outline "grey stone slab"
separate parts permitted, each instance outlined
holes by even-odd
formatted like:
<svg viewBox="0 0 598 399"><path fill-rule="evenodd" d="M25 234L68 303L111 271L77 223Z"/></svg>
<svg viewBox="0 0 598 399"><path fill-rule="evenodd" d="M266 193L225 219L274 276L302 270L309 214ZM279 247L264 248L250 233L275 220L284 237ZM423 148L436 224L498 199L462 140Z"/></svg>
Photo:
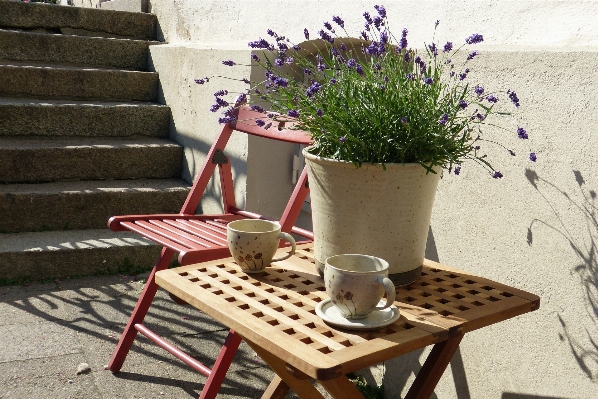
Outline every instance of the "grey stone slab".
<svg viewBox="0 0 598 399"><path fill-rule="evenodd" d="M37 184L13 184L0 186L0 232L6 233L32 231L81 229L99 229L105 227L109 218L115 215L169 213L177 213L184 202L190 187L187 183L179 179L138 179L134 180L116 180L61 182Z"/></svg>
<svg viewBox="0 0 598 399"><path fill-rule="evenodd" d="M120 100L129 101L157 101L158 95L158 78L157 73L132 71L95 69L90 68L84 69L71 67L41 66L26 66L8 62L4 62L0 67L0 92L3 96L26 97L42 99L70 99L116 101Z"/></svg>
<svg viewBox="0 0 598 399"><path fill-rule="evenodd" d="M163 139L141 138L133 140L126 140L110 138L79 138L63 139L41 138L0 138L0 183L48 182L62 180L134 179L139 178L172 178L181 176L182 166L183 147L169 140Z"/></svg>
<svg viewBox="0 0 598 399"><path fill-rule="evenodd" d="M53 100L29 100L13 99L0 99L0 136L50 136L54 137L73 136L129 137L140 136L167 137L170 114L170 108L157 104L138 102L131 102L127 103Z"/></svg>
<svg viewBox="0 0 598 399"><path fill-rule="evenodd" d="M18 360L37 359L46 357L77 353L82 353L83 349L77 340L75 331L69 328L66 323L50 322L40 322L42 323L11 324L2 326L2 340L0 340L0 363Z"/></svg>
<svg viewBox="0 0 598 399"><path fill-rule="evenodd" d="M69 28L72 33L79 31L86 31L108 36L119 36L143 39L155 39L156 33L157 19L155 15L149 14L75 7L54 7L32 3L0 2L0 27L10 28L59 30L63 28Z"/></svg>
<svg viewBox="0 0 598 399"><path fill-rule="evenodd" d="M53 231L29 233L7 234L0 234L0 281L4 283L26 279L33 280L63 278L86 275L102 274L144 269L149 270L154 264L160 252L161 247L132 233L125 232L115 233L107 229L101 230L65 231Z"/></svg>
<svg viewBox="0 0 598 399"><path fill-rule="evenodd" d="M0 398L10 398L19 399L29 398L44 399L69 399L76 398L103 399L96 386L94 375L100 371L94 370L87 374L76 375L77 365L85 361L82 354L72 354L67 355L22 361L16 361L4 363L0 363Z"/></svg>
<svg viewBox="0 0 598 399"><path fill-rule="evenodd" d="M65 64L77 64L143 71L147 70L148 50L149 41L121 39L86 37L77 36L28 32L24 31L0 30L0 59L7 60L30 61Z"/></svg>

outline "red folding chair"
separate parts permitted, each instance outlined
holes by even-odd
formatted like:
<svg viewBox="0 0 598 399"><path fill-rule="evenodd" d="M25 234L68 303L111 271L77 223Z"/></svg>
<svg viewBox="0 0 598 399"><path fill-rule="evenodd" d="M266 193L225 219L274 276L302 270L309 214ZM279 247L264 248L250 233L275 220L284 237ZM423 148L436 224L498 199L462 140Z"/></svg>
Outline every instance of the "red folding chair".
<svg viewBox="0 0 598 399"><path fill-rule="evenodd" d="M241 341L240 336L231 329L214 365L210 368L191 357L146 327L142 323L156 294L158 288L154 280L155 273L168 267L174 255L178 252L178 262L183 265L230 257L226 234L226 224L230 221L247 218L267 218L260 215L237 208L234 195L231 165L228 158L223 151L232 133L236 131L271 139L305 145L311 144L310 138L306 132L283 128L285 123L275 123L268 130L258 126L251 122L264 116L246 107L241 107L236 114L238 122L225 125L209 151L205 162L179 214L133 215L112 217L107 224L112 231L133 231L163 246L161 253L149 276L142 292L113 354L108 366L113 373L119 372L138 332L178 358L191 367L208 378L199 399L210 399L215 398ZM280 220L282 231L296 234L309 240L313 240L313 233L294 226L308 192L306 168L304 168ZM195 210L216 167L218 165L224 213L216 215L195 215ZM185 303L177 298L172 299L180 303Z"/></svg>

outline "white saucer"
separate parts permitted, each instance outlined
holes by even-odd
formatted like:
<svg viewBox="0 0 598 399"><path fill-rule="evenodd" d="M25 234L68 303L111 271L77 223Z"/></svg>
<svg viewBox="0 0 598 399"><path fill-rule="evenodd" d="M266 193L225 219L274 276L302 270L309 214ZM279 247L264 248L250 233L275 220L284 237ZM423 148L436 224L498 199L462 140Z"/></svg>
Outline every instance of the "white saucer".
<svg viewBox="0 0 598 399"><path fill-rule="evenodd" d="M371 330L380 328L394 323L400 316L400 311L393 305L383 310L372 311L366 318L360 319L347 319L343 317L337 307L331 302L331 298L318 303L315 309L317 315L327 323L334 326L346 329L355 330ZM386 299L380 301L379 306L384 306Z"/></svg>

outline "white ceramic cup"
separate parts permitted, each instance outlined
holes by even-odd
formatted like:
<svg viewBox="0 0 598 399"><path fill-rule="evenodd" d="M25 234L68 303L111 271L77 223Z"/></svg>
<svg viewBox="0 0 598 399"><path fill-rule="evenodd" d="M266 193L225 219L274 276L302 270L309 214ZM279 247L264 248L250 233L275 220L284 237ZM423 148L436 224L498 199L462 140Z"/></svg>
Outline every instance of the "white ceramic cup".
<svg viewBox="0 0 598 399"><path fill-rule="evenodd" d="M324 276L326 291L333 303L339 310L342 316L348 319L361 319L366 317L373 311L386 309L392 305L395 299L395 286L388 277L388 264L385 260L373 256L357 254L344 254L326 258ZM377 306L386 292L386 303L383 307Z"/></svg>
<svg viewBox="0 0 598 399"><path fill-rule="evenodd" d="M294 254L296 249L296 244L292 236L286 233L281 232L281 227L279 223L265 220L244 219L228 223L227 228L227 240L230 251L236 262L242 269L245 273L256 273L261 272L272 262L280 261L288 258ZM279 239L287 240L291 245L291 251L284 256L274 259L273 258L279 246Z"/></svg>

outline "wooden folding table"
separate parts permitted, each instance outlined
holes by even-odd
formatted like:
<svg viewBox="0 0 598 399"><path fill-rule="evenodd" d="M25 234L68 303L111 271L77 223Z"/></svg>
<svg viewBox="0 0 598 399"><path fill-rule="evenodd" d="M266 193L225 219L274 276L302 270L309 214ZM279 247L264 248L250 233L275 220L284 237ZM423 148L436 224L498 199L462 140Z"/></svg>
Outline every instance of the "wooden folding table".
<svg viewBox="0 0 598 399"><path fill-rule="evenodd" d="M318 380L321 386L336 399L364 398L345 375L352 372L433 344L433 348L405 398L429 398L465 333L538 309L541 298L533 294L428 260L424 262L422 278L407 286L397 288L395 305L400 309L401 317L391 325L372 331L348 331L329 326L316 315L315 308L318 303L328 298L321 278L316 274L311 243L298 247L297 253L287 260L275 263L262 274L244 274L231 258L160 271L156 273L156 284L237 332L278 375L261 398L283 398L290 387L299 397L306 399L323 398L309 380Z"/></svg>

